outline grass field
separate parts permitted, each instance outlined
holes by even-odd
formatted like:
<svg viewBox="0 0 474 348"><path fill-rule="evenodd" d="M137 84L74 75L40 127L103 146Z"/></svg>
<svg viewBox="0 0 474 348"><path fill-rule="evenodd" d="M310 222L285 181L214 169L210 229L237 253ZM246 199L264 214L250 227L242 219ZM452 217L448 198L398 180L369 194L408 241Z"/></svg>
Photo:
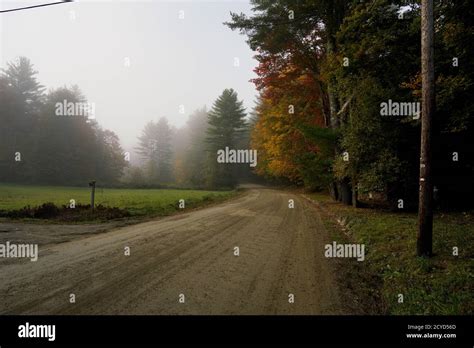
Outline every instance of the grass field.
<svg viewBox="0 0 474 348"><path fill-rule="evenodd" d="M186 208L191 208L199 205L216 201L220 201L231 197L237 193L234 191L212 191L190 190L152 189L121 189L97 188L95 195L95 204L100 204L111 207L116 207L127 210L132 216L155 215L165 215L178 209L177 206L179 200L184 198ZM4 184L0 184L0 210L11 210L20 209L28 205L32 207L40 205L47 202L51 202L58 206L69 205L70 200L74 199L77 204L90 204L90 187L35 186Z"/></svg>
<svg viewBox="0 0 474 348"><path fill-rule="evenodd" d="M357 274L347 275L364 284L359 284L366 296L375 290L380 293L379 306L383 313L398 314L474 314L474 217L471 212L436 214L434 219L433 246L434 257L427 259L416 256L417 215L412 213L396 213L372 209L355 208L332 201L328 196L316 194L309 196L321 204L325 210L334 215L327 215L323 217L326 227L331 230L338 241L347 240L365 244L366 260L354 266ZM334 217L345 218L349 228L348 236L342 233L339 224L334 223ZM453 247L459 248L459 256L453 255ZM399 294L403 294L403 303L399 303Z"/></svg>

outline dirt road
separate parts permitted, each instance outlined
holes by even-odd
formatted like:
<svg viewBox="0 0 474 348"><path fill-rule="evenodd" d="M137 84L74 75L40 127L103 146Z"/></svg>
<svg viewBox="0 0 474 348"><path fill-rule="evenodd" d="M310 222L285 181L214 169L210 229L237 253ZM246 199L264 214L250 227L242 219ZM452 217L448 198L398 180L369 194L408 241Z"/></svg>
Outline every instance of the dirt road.
<svg viewBox="0 0 474 348"><path fill-rule="evenodd" d="M158 220L120 228L108 232L58 244L51 244L40 247L38 262L32 262L26 259L0 260L0 314L11 314L344 314L331 262L324 257L324 245L331 242L314 207L297 194L270 189L250 189L247 193L238 198L219 205ZM295 209L288 208L288 199L294 199ZM75 303L70 303L70 294L75 294ZM125 255L125 247L130 247L130 256ZM240 256L235 256L235 247L239 248ZM290 303L290 294L294 294L294 303Z"/></svg>

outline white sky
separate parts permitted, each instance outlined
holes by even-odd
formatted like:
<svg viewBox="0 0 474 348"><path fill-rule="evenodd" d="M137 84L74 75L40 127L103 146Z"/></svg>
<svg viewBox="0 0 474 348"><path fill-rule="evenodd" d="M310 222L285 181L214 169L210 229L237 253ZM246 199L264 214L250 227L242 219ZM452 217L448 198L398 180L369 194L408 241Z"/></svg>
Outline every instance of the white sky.
<svg viewBox="0 0 474 348"><path fill-rule="evenodd" d="M134 146L143 126L150 120L155 120L165 115L171 123L178 127L183 125L192 111L205 105L209 108L224 88L235 88L249 112L253 106L257 92L249 80L255 76L253 70L257 63L243 36L221 24L230 19L229 11L250 13L250 5L245 1L236 0L228 1L90 1L80 0L72 3L0 14L0 62L2 69L6 63L21 55L30 58L38 72L39 81L48 88L77 84L90 102L95 103L96 119L105 128L112 130L118 134L124 147L128 149ZM0 9L6 9L58 1L57 0L25 1L0 1ZM130 58L130 68L124 65L126 56ZM184 105L185 114L179 114L180 105ZM236 56L240 64L239 68L234 66ZM180 19L180 11L184 11L184 19Z"/></svg>

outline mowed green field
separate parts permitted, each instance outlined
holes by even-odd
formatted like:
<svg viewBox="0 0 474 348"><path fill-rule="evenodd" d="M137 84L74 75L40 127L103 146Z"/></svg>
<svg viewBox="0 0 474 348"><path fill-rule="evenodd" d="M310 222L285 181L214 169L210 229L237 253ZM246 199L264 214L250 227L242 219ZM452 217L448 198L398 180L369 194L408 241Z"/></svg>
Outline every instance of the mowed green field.
<svg viewBox="0 0 474 348"><path fill-rule="evenodd" d="M166 214L177 209L177 205L180 199L184 199L186 208L194 207L206 203L217 201L221 201L236 195L236 191L213 191L191 190L161 189L124 189L100 188L96 188L95 199L95 204L101 204L105 206L114 207L125 209L133 215L157 215ZM26 206L34 207L50 201L59 207L63 205L69 205L70 200L74 199L76 204L90 204L90 187L37 186L4 184L0 184L0 210L13 210L22 208Z"/></svg>

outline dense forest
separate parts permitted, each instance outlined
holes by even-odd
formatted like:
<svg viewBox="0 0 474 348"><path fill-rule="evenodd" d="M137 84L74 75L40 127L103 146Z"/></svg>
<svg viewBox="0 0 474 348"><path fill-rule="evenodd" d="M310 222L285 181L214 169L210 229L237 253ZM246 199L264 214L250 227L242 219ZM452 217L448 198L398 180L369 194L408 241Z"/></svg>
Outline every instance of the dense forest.
<svg viewBox="0 0 474 348"><path fill-rule="evenodd" d="M256 114L257 120L252 132L252 144L259 152L258 173L269 179L286 181L312 189L329 189L333 197L348 204L357 205L362 198L379 198L395 207L402 199L406 207L415 206L417 202L420 146L420 125L419 104L421 95L420 32L420 6L418 1L377 0L373 1L319 0L309 1L254 1L252 16L234 13L228 26L246 35L259 63L254 81L260 93ZM437 204L449 208L472 201L474 169L473 142L473 111L474 73L472 57L474 53L474 34L473 30L474 4L470 1L441 0L435 2L435 17L436 113L433 128L433 157L434 187Z"/></svg>

